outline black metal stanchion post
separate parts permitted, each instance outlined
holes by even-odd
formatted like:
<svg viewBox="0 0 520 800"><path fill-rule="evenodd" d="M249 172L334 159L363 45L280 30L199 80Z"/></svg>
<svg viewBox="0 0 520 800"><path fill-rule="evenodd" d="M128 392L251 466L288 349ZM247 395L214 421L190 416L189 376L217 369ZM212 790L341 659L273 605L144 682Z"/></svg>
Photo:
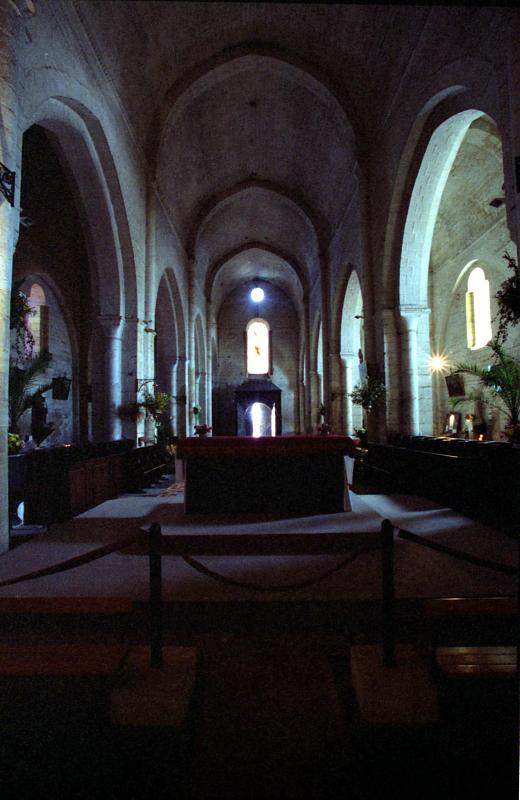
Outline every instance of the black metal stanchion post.
<svg viewBox="0 0 520 800"><path fill-rule="evenodd" d="M150 666L157 669L163 665L163 640L162 621L163 613L162 590L162 537L161 526L157 523L152 523L149 532L149 548L150 612Z"/></svg>
<svg viewBox="0 0 520 800"><path fill-rule="evenodd" d="M392 667L396 665L395 648L395 599L394 576L394 528L389 519L384 519L381 527L382 545L382 598L383 604L382 613L383 633L383 664L387 667Z"/></svg>

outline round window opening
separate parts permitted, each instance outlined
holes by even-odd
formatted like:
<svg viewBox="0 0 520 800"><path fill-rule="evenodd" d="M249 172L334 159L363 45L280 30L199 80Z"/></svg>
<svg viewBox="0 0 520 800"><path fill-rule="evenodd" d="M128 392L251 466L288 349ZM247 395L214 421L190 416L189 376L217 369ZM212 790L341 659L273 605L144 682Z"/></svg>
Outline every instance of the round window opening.
<svg viewBox="0 0 520 800"><path fill-rule="evenodd" d="M262 302L264 300L265 294L263 289L259 287L256 287L251 290L250 295L252 301L256 303Z"/></svg>

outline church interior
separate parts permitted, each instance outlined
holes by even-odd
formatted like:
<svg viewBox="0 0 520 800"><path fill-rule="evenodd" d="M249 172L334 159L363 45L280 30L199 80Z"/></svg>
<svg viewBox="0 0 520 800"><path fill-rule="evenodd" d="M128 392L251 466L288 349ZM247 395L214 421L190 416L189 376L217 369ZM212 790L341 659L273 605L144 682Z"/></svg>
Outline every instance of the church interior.
<svg viewBox="0 0 520 800"><path fill-rule="evenodd" d="M506 6L112 0L0 0L0 621L0 782L9 797L48 797L60 783L63 797L293 800L424 796L513 798L518 791L517 576L520 517L520 24L518 12Z"/></svg>

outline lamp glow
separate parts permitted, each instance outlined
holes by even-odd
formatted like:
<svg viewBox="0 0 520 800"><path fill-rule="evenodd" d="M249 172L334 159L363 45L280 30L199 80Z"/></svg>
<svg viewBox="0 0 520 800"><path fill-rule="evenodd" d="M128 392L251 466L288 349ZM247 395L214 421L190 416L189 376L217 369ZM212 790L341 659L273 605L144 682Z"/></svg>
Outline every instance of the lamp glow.
<svg viewBox="0 0 520 800"><path fill-rule="evenodd" d="M429 368L432 373L440 373L447 372L450 367L447 357L443 354L433 354L428 358L429 364Z"/></svg>
<svg viewBox="0 0 520 800"><path fill-rule="evenodd" d="M251 290L250 295L252 301L256 303L262 302L264 300L265 294L263 289L259 287L256 287Z"/></svg>

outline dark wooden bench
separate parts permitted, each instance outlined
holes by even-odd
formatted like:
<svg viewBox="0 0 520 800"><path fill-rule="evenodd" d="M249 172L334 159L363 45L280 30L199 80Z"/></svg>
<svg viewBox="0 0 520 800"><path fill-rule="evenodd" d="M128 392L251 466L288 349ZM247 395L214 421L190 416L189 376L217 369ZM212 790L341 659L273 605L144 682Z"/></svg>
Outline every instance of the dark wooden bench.
<svg viewBox="0 0 520 800"><path fill-rule="evenodd" d="M435 662L438 669L447 677L459 678L472 677L485 678L514 677L517 672L517 648L512 646L477 646L473 647L459 646L439 647L435 649Z"/></svg>

